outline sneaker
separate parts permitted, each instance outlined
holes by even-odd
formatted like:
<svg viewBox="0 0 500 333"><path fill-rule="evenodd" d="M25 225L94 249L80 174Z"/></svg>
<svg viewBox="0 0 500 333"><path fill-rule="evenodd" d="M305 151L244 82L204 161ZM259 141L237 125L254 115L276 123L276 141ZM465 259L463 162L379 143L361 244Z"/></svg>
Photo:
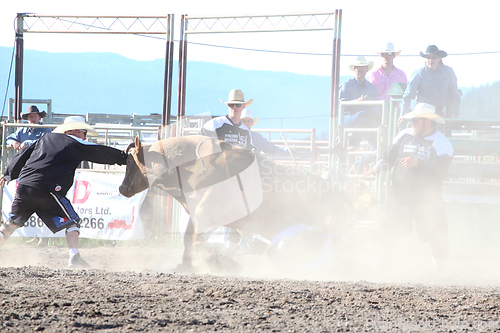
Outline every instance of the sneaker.
<svg viewBox="0 0 500 333"><path fill-rule="evenodd" d="M69 261L68 268L89 268L92 267L81 258L80 253L77 253L77 254L70 258Z"/></svg>

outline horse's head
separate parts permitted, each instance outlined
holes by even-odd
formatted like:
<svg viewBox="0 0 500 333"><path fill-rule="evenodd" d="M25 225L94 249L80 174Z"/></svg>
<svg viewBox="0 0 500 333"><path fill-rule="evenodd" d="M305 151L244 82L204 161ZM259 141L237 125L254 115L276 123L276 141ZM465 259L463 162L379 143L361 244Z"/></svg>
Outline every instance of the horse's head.
<svg viewBox="0 0 500 333"><path fill-rule="evenodd" d="M134 143L131 143L127 148L126 152L130 152L127 162L126 170L124 179L121 186L119 188L119 192L126 197L130 197L148 188L149 186L148 180L146 174L146 169L144 161L144 149L140 141L139 136L137 136Z"/></svg>

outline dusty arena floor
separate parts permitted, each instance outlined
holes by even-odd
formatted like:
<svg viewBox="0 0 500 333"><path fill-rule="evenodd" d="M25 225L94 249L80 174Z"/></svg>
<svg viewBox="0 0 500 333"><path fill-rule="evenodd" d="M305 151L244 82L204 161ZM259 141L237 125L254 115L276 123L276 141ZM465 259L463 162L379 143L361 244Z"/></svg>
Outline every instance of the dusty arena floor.
<svg viewBox="0 0 500 333"><path fill-rule="evenodd" d="M392 267L392 279L375 274L365 261L351 262L351 266L364 267L347 274L348 262L334 271L307 274L287 276L288 272L276 271L265 256L248 255L235 258L241 265L240 270L222 274L181 274L172 269L180 262L181 250L163 247L129 246L83 248L80 253L94 268L85 270L67 270L67 249L60 247L43 248L12 242L0 249L0 332L92 332L142 331L252 332L260 331L279 332L305 332L392 331L473 332L500 331L500 307L498 262L481 263L477 258L453 262L447 276L436 275L424 265L404 274L400 272L404 267ZM414 267L418 257L414 260L410 266Z"/></svg>

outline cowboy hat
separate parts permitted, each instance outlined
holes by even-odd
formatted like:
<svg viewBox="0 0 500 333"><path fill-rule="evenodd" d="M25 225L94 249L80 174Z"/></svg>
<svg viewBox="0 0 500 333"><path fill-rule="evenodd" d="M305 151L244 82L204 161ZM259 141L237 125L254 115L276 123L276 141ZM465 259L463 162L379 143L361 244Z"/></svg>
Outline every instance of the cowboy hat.
<svg viewBox="0 0 500 333"><path fill-rule="evenodd" d="M427 48L425 53L421 52L420 51L420 56L425 58L426 57L430 55L436 55L441 58L443 58L447 56L447 54L445 51L441 50L440 51L436 45L429 45Z"/></svg>
<svg viewBox="0 0 500 333"><path fill-rule="evenodd" d="M56 127L53 131L55 133L65 133L66 131L79 130L86 130L87 132L87 136L97 136L99 135L95 129L91 126L86 123L84 118L80 116L70 116L65 118L64 123Z"/></svg>
<svg viewBox="0 0 500 333"><path fill-rule="evenodd" d="M246 106L245 107L250 105L253 101L253 99L251 99L245 102L245 100L243 92L239 89L232 89L229 94L228 100L229 101L225 102L221 100L220 101L225 104L243 104Z"/></svg>
<svg viewBox="0 0 500 333"><path fill-rule="evenodd" d="M367 62L364 56L358 56L355 61L351 64L350 63L349 68L352 70L350 71L354 71L354 67L368 66L368 71L370 71L373 67L373 61Z"/></svg>
<svg viewBox="0 0 500 333"><path fill-rule="evenodd" d="M445 124L445 119L435 113L435 108L433 105L425 103L418 103L415 107L414 111L412 112L407 113L401 117L405 119L420 118L426 118L440 124Z"/></svg>
<svg viewBox="0 0 500 333"><path fill-rule="evenodd" d="M393 43L387 43L387 44L384 50L382 51L377 52L377 54L381 56L382 54L389 53L394 53L395 57L397 57L401 52L401 50L395 51L395 49Z"/></svg>
<svg viewBox="0 0 500 333"><path fill-rule="evenodd" d="M27 109L26 113L22 113L21 115L22 119L27 120L29 114L33 114L33 113L37 114L42 118L44 118L46 116L46 112L44 111L40 112L36 105L30 105Z"/></svg>
<svg viewBox="0 0 500 333"><path fill-rule="evenodd" d="M240 119L248 118L252 119L253 123L253 125L256 125L259 120L259 117L253 118L252 112L250 110L246 109L244 109L241 114Z"/></svg>

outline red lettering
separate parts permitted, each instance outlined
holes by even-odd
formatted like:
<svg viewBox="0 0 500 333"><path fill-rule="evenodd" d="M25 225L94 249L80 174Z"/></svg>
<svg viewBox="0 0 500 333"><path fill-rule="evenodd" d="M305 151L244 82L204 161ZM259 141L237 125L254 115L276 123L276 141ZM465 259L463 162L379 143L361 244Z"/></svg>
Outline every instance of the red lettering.
<svg viewBox="0 0 500 333"><path fill-rule="evenodd" d="M74 186L73 201L74 204L80 204L86 202L90 194L91 187L90 183L86 181L80 180L81 181L76 181Z"/></svg>

